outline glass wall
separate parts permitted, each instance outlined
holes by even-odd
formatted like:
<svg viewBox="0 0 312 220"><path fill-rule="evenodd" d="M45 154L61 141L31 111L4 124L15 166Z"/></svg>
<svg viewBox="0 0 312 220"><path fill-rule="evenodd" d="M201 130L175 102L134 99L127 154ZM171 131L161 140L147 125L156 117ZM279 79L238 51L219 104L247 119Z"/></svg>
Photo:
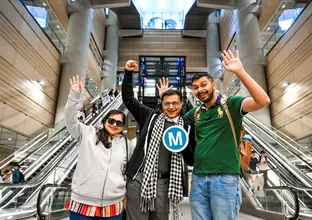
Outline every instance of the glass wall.
<svg viewBox="0 0 312 220"><path fill-rule="evenodd" d="M133 0L134 3L139 12L141 17L142 27L144 29L183 29L185 16L193 4L194 4L195 0L172 0L168 1L162 0L155 1L149 0Z"/></svg>
<svg viewBox="0 0 312 220"><path fill-rule="evenodd" d="M20 0L30 14L38 24L60 53L63 54L64 52L67 34L65 30L54 13L53 10L48 3L41 0Z"/></svg>
<svg viewBox="0 0 312 220"><path fill-rule="evenodd" d="M301 14L307 5L311 3L310 0L308 4L306 3L297 3L294 1L281 1L275 12L264 28L262 32L260 37L264 55L267 55L275 45L289 29Z"/></svg>
<svg viewBox="0 0 312 220"><path fill-rule="evenodd" d="M16 150L25 145L30 139L31 138L22 135L15 132L2 127L0 127L0 148L4 148L15 151Z"/></svg>

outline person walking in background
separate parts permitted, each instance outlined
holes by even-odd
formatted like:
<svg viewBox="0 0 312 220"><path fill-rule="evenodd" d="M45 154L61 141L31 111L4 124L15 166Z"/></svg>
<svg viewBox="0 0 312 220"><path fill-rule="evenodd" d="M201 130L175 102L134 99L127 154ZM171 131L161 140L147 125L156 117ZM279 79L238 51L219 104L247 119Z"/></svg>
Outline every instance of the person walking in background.
<svg viewBox="0 0 312 220"><path fill-rule="evenodd" d="M72 190L71 199L64 207L70 210L69 220L88 220L92 219L121 220L123 211L125 206L126 186L126 181L125 170L129 159L131 155L130 141L122 134L122 130L125 123L125 117L124 113L118 110L110 110L102 120L103 128L98 129L93 126L87 126L78 121L77 116L83 89L83 79L77 76L70 80L71 89L70 90L67 103L65 107L65 120L66 126L69 132L78 143L79 151L78 160L72 181Z"/></svg>

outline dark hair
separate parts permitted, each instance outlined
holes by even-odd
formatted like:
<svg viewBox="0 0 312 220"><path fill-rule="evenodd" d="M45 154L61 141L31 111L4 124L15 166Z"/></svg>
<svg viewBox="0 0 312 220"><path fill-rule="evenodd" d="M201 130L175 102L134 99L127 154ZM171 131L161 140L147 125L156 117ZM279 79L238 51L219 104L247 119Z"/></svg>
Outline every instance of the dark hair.
<svg viewBox="0 0 312 220"><path fill-rule="evenodd" d="M255 151L253 149L251 153L255 153Z"/></svg>
<svg viewBox="0 0 312 220"><path fill-rule="evenodd" d="M214 81L212 76L210 74L206 73L196 73L192 78L191 80L192 82L196 80L197 80L202 77L206 77L211 80L212 83Z"/></svg>
<svg viewBox="0 0 312 220"><path fill-rule="evenodd" d="M109 134L105 128L105 123L108 118L113 115L122 115L122 119L125 124L125 115L122 111L116 110L110 110L104 117L102 120L103 126L103 128L98 131L97 135L98 139L96 143L97 145L100 140L106 148L110 148L111 147L111 143L109 139Z"/></svg>
<svg viewBox="0 0 312 220"><path fill-rule="evenodd" d="M177 90L170 89L166 91L165 91L160 98L162 102L165 96L167 96L178 95L180 99L181 102L182 100L182 96L181 92Z"/></svg>
<svg viewBox="0 0 312 220"><path fill-rule="evenodd" d="M261 152L261 154L266 153L264 150L261 150L260 154Z"/></svg>

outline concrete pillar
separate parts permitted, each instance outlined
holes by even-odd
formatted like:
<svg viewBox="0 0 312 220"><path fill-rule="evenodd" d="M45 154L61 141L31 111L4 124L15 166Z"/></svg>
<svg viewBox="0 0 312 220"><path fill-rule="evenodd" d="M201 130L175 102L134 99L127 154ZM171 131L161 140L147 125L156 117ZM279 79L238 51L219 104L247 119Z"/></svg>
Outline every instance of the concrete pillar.
<svg viewBox="0 0 312 220"><path fill-rule="evenodd" d="M107 52L107 56L105 57L102 75L102 83L101 90L103 91L107 89L115 89L116 85L116 76L117 70L118 54L119 34L119 30L117 16L115 13L110 10L109 9L109 13L106 25L107 25L106 43L106 47L105 49Z"/></svg>
<svg viewBox="0 0 312 220"><path fill-rule="evenodd" d="M214 12L212 14L208 16L208 19L206 33L206 53L207 65L208 73L212 75L214 79L217 84L217 88L222 94L223 92L223 74L224 72L221 65L220 54L219 30L219 19Z"/></svg>
<svg viewBox="0 0 312 220"><path fill-rule="evenodd" d="M59 87L59 92L58 96L55 123L56 124L64 119L64 108L67 101L68 94L70 89L69 79L76 75L82 76L85 80L88 67L88 56L90 36L92 16L94 11L88 7L80 7L79 9L74 11L70 16L69 21L65 51L61 59L62 67L61 77Z"/></svg>
<svg viewBox="0 0 312 220"><path fill-rule="evenodd" d="M255 0L241 0L237 10L238 20L236 32L236 37L237 45L239 50L240 58L243 64L245 69L256 82L267 92L267 86L265 72L266 58L263 54L260 42L260 34L257 16L257 13L259 13L259 6L253 2ZM264 124L271 125L271 120L269 108L266 108L250 114ZM245 86L241 82L241 94L244 96L251 96Z"/></svg>

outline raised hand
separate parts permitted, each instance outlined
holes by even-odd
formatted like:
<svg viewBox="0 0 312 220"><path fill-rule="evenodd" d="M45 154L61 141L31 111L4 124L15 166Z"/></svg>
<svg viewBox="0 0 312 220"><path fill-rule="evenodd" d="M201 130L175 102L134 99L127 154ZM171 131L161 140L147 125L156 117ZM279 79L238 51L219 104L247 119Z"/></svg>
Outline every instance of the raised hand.
<svg viewBox="0 0 312 220"><path fill-rule="evenodd" d="M235 74L236 74L243 70L243 66L239 58L239 53L237 49L235 52L235 57L232 52L232 51L229 50L227 51L224 50L222 54L221 52L221 56L223 60L222 65L226 70L234 73Z"/></svg>
<svg viewBox="0 0 312 220"><path fill-rule="evenodd" d="M126 70L131 71L137 71L138 69L138 65L136 61L132 60L128 60L126 63L125 68Z"/></svg>
<svg viewBox="0 0 312 220"><path fill-rule="evenodd" d="M77 92L81 93L83 89L83 80L82 76L79 80L79 75L75 76L74 75L72 79L70 79L70 85L73 90Z"/></svg>
<svg viewBox="0 0 312 220"><path fill-rule="evenodd" d="M172 89L173 85L172 84L169 88L169 81L167 77L166 80L163 76L159 81L159 86L157 83L156 86L157 87L160 97L161 97L164 92L170 89Z"/></svg>

